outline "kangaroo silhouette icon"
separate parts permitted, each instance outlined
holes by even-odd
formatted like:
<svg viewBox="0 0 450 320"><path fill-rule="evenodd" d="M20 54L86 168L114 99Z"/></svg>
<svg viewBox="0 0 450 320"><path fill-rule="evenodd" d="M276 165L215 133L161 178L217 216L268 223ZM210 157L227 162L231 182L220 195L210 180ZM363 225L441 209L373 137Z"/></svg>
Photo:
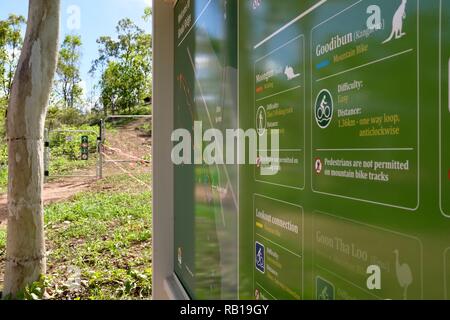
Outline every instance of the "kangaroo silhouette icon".
<svg viewBox="0 0 450 320"><path fill-rule="evenodd" d="M384 44L390 42L394 37L395 35L395 39L399 39L406 35L406 34L403 30L403 20L406 19L406 8L407 0L402 0L401 4L395 13L393 17L392 27L392 31L388 39L387 39L382 43Z"/></svg>
<svg viewBox="0 0 450 320"><path fill-rule="evenodd" d="M295 73L294 68L290 66L286 66L285 71L286 72L284 72L286 76L289 81L294 79L300 76L300 74L299 73Z"/></svg>

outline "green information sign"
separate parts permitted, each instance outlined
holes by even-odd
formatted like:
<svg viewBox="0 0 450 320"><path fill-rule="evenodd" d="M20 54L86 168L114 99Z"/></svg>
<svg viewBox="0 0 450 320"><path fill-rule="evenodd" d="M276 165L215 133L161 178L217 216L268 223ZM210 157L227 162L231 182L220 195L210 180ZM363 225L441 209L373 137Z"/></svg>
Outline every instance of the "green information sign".
<svg viewBox="0 0 450 320"><path fill-rule="evenodd" d="M255 62L255 126L260 136L267 131L270 138L269 130L278 129L280 133L280 145L277 174L273 175L261 175L262 166L257 166L255 170L255 180L262 183L285 186L289 188L298 189L304 189L304 148L305 142L300 138L304 137L305 103L297 103L305 99L305 68L304 45L304 36L300 35L259 58ZM292 137L301 137L293 140ZM262 159L262 163L267 162Z"/></svg>
<svg viewBox="0 0 450 320"><path fill-rule="evenodd" d="M312 97L316 102L312 121L311 140L311 152L313 159L321 163L321 170L315 170L312 181L312 189L316 192L329 195L414 210L418 206L419 176L419 132L418 29L418 0L408 0L408 13L405 6L398 7L397 1L361 1L349 6L331 18L316 24L311 31L311 62ZM392 25L378 24L376 17L370 18L371 6L385 12L395 16L397 10L401 11L400 18L404 28L390 37ZM401 195L396 192L400 187L404 190ZM393 70L408 70L408 72L393 72Z"/></svg>
<svg viewBox="0 0 450 320"><path fill-rule="evenodd" d="M450 3L440 0L440 31L439 35L440 57L440 96L441 100L439 117L440 137L439 154L440 152L440 199L441 211L444 216L450 218L450 197L446 196L450 194L450 149L445 147L450 144L450 126L448 125L450 121L450 63Z"/></svg>
<svg viewBox="0 0 450 320"><path fill-rule="evenodd" d="M238 263L237 250L237 165L211 165L197 163L192 150L192 161L175 167L175 227L174 252L175 272L191 297L197 299L237 299ZM235 1L186 0L175 3L175 68L174 81L175 93L174 128L179 129L186 129L193 138L195 125L201 124L200 139L192 139L192 147L198 146L202 152L207 143L202 147L203 131L211 129L223 131L237 127L237 88L236 13L237 9Z"/></svg>
<svg viewBox="0 0 450 320"><path fill-rule="evenodd" d="M326 277L333 283L336 290L336 299L371 299L375 298L382 299L421 299L423 290L422 285L422 263L423 259L422 246L420 240L412 236L363 224L355 221L316 211L314 215L313 222L314 273L315 277ZM370 265L375 265L380 267L383 277L382 281L383 285L380 290L369 290L365 284L368 277L366 268ZM404 273L399 275L399 268L405 269ZM400 263L407 260L407 264ZM397 281L402 282L401 287Z"/></svg>
<svg viewBox="0 0 450 320"><path fill-rule="evenodd" d="M175 272L192 298L353 300L360 299L450 299L450 64L450 4L445 1L404 0L206 1L178 1L175 7L175 128L183 128L194 134L195 121L201 121L203 130L216 129L224 134L227 129L254 130L259 138L267 134L270 142L274 128L279 131L279 148L258 144L256 163L236 164L184 164L175 166ZM192 140L193 156L197 141Z"/></svg>
<svg viewBox="0 0 450 320"><path fill-rule="evenodd" d="M447 147L450 131L445 125L450 122L449 100L450 6L444 1L393 0L329 1L268 1L239 1L239 125L245 129L260 127L258 111L262 106L265 112L273 106L281 110L292 106L292 111L275 114L271 119L262 112L264 128L280 129L280 171L277 175L253 178L252 170L261 170L250 166L240 167L240 199L240 298L341 300L346 299L449 299L450 277L450 233L449 180L450 154ZM287 161L283 171L283 158L296 158L292 153L282 154L283 149L298 149L297 161ZM296 74L295 85L280 87L280 79L286 81ZM281 78L287 65L292 67L289 78ZM264 248L264 265L256 248ZM298 238L291 232L294 224L298 229ZM254 106L255 114L249 115L248 106ZM257 101L269 95L268 101Z"/></svg>
<svg viewBox="0 0 450 320"><path fill-rule="evenodd" d="M446 1L440 0L439 5L440 14L439 19L440 28L439 37L440 63L439 71L440 83L440 97L439 120L439 126L440 130L439 137L439 155L440 159L439 176L439 193L440 211L445 217L450 219L450 188L450 151L448 147L450 143L449 137L450 131L449 120L450 122L450 4ZM450 299L450 246L444 252L445 299Z"/></svg>
<svg viewBox="0 0 450 320"><path fill-rule="evenodd" d="M444 255L444 274L445 278L444 282L445 288L445 297L446 299L450 299L450 247L446 249Z"/></svg>
<svg viewBox="0 0 450 320"><path fill-rule="evenodd" d="M299 206L268 197L254 194L254 239L256 251L255 260L255 272L253 281L255 289L255 294L260 291L262 296L268 295L270 297L274 291L280 291L284 295L277 297L280 299L302 299L303 277L302 271L303 269L303 209ZM264 258L258 257L258 247L265 248L265 253Z"/></svg>

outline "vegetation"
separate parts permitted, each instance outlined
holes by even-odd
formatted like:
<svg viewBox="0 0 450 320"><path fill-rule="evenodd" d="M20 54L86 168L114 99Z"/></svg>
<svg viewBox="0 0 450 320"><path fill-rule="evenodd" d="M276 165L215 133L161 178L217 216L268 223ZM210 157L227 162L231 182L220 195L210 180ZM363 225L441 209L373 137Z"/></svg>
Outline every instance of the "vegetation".
<svg viewBox="0 0 450 320"><path fill-rule="evenodd" d="M14 75L18 62L23 41L21 31L21 29L26 22L25 17L11 14L6 20L0 21L0 95L3 99L3 108L5 103L9 99Z"/></svg>
<svg viewBox="0 0 450 320"><path fill-rule="evenodd" d="M25 17L10 14L6 20L0 20L0 119L3 119L4 115L6 115L6 111L11 89L14 73L17 67L20 51L23 41L22 36L20 31L25 23ZM8 163L7 150L7 146L5 138L6 133L4 120L0 120L0 192L2 193L6 191L6 187L8 175L7 170Z"/></svg>
<svg viewBox="0 0 450 320"><path fill-rule="evenodd" d="M7 144L6 143L0 142L0 193L2 193L6 192L7 181L8 177L8 165Z"/></svg>
<svg viewBox="0 0 450 320"><path fill-rule="evenodd" d="M89 167L94 165L97 160L97 147L98 127L92 127L88 125L76 126L78 127L64 125L57 129L62 131L49 131L50 153L50 167L49 165L50 176L57 175L65 175L75 170ZM88 136L89 140L89 150L91 155L88 161L81 160L80 144L81 144L81 136ZM63 130L80 130L93 131L84 133L66 132Z"/></svg>
<svg viewBox="0 0 450 320"><path fill-rule="evenodd" d="M100 38L96 41L99 45L99 57L94 62L91 71L92 75L99 71L101 72L99 84L101 92L101 100L105 115L109 112L113 114L122 113L126 112L131 113L132 107L138 105L146 98L151 96L151 43L152 45L151 35L146 33L129 19L122 19L117 25L116 30L118 35L116 39L106 36Z"/></svg>
<svg viewBox="0 0 450 320"><path fill-rule="evenodd" d="M0 253L3 255L6 245L6 231L4 229L0 229Z"/></svg>
<svg viewBox="0 0 450 320"><path fill-rule="evenodd" d="M78 194L69 200L45 206L45 222L48 274L27 287L18 297L24 299L133 299L151 298L151 229L149 212L151 212L151 191L147 188L136 184L130 176L118 175L92 184L87 191ZM126 18L119 21L116 29L118 37L101 37L97 42L99 46L99 58L93 62L91 75L99 82L91 91L90 98L83 90L80 68L82 55L82 38L78 35L66 35L60 45L58 62L46 119L46 127L50 133L50 176L68 175L78 169L93 169L96 161L96 149L98 125L100 120L109 114L151 114L151 106L142 104L151 101L151 35L146 33L131 20ZM8 180L8 160L5 125L13 78L16 71L23 42L23 27L26 22L24 17L10 15L6 21L0 21L0 193L5 193ZM89 135L91 155L88 161L81 161L80 143L82 135ZM6 231L0 226L0 273L5 269L5 259ZM136 129L142 134L151 135L151 125L145 124ZM133 119L125 119L108 123L107 128L123 125ZM62 132L66 130L86 130L95 132L85 134ZM148 20L151 16L151 9L147 8L142 19ZM8 283L16 283L6 279L4 290L8 292ZM138 176L142 180L149 180L149 174ZM19 234L16 239L27 239ZM0 288L3 281L0 276Z"/></svg>
<svg viewBox="0 0 450 320"><path fill-rule="evenodd" d="M141 109L144 99L151 98L151 70L152 44L151 35L140 28L130 19L124 18L118 22L116 29L117 37L102 36L97 41L99 48L99 58L92 62L91 75L99 81L96 86L90 89L91 96L87 97L88 93L83 91L80 69L83 42L80 36L71 34L65 36L60 48L57 72L52 91L47 124L54 129L62 125L70 125L74 126L89 123L95 123L109 113L116 114L143 114ZM5 137L5 130L1 115L6 115L6 110L9 99L13 76L17 67L23 41L22 29L26 22L25 17L12 14L5 21L0 20L0 137ZM149 21L152 13L150 8L146 8L142 19ZM97 88L100 92L98 96L94 95ZM143 110L148 114L148 107Z"/></svg>
<svg viewBox="0 0 450 320"><path fill-rule="evenodd" d="M117 175L98 182L87 192L82 192L67 202L55 203L45 208L45 222L48 256L48 275L30 286L20 297L24 299L145 299L151 298L151 213L151 192L144 186L137 185L126 175ZM5 240L4 231L0 230L0 253L4 252ZM145 182L151 178L147 173L137 176ZM0 265L3 264L4 254L0 258Z"/></svg>
<svg viewBox="0 0 450 320"><path fill-rule="evenodd" d="M67 35L62 43L60 52L59 53L59 59L56 74L57 75L54 86L54 94L59 98L55 103L67 108L74 108L76 104L82 102L83 89L80 85L81 82L80 71L81 48L82 44L81 37L76 35Z"/></svg>
<svg viewBox="0 0 450 320"><path fill-rule="evenodd" d="M96 104L92 100L89 110L84 107L87 103L81 84L80 68L82 53L82 38L78 35L66 35L61 44L57 69L46 120L46 127L50 130L90 130L97 131L100 120L110 113L117 114L151 114L151 107L143 105L143 100L151 95L151 35L146 33L128 18L120 20L116 28L118 38L102 37L98 39L99 49L99 58L93 62L91 73L99 76L99 86L101 94ZM0 193L6 192L8 173L8 161L5 122L1 118L6 112L12 80L16 69L23 41L21 30L26 22L25 17L12 14L5 20L0 22ZM96 162L95 155L87 162L79 160L81 134L51 134L51 154L50 171L52 175L64 175L74 170L85 168ZM134 119L124 119L107 124L109 129L133 120ZM147 7L142 18L148 21L152 14L151 9ZM145 134L151 135L151 125L140 128ZM90 134L91 147L95 148L97 137ZM69 142L67 137L73 137Z"/></svg>

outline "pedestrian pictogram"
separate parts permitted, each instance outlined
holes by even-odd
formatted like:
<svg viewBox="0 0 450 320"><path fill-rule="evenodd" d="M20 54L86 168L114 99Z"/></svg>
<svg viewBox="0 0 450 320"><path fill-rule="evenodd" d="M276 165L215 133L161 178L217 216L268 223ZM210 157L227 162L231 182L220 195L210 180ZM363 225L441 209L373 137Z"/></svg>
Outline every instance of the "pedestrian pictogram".
<svg viewBox="0 0 450 320"><path fill-rule="evenodd" d="M258 108L257 113L256 126L259 137L260 136L264 135L265 131L266 133L267 120L267 116L265 108L262 106Z"/></svg>

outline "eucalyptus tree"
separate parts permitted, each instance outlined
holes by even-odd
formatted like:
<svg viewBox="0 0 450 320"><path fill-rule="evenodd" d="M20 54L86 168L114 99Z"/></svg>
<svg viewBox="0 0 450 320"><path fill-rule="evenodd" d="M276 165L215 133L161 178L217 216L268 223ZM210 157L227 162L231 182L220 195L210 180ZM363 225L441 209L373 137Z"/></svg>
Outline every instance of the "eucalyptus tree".
<svg viewBox="0 0 450 320"><path fill-rule="evenodd" d="M39 279L46 271L46 254L44 237L43 202L42 198L43 182L43 135L45 119L49 97L57 64L59 27L60 19L60 0L29 0L28 20L24 43L21 52L11 91L11 95L9 103L7 124L9 173L8 180L8 215L6 260L4 286L4 297L14 297L29 284Z"/></svg>
<svg viewBox="0 0 450 320"><path fill-rule="evenodd" d="M101 100L105 111L109 111L113 113L131 111L132 108L140 104L144 98L151 95L151 90L152 40L151 35L147 33L130 19L126 18L119 21L116 28L117 38L106 36L101 37L96 41L99 45L99 57L94 61L90 73L100 72L100 78L99 83ZM143 18L147 20L152 13L147 9Z"/></svg>
<svg viewBox="0 0 450 320"><path fill-rule="evenodd" d="M10 14L6 20L0 21L0 93L4 98L5 101L9 100L14 74L17 67L20 52L23 42L22 28L26 22L25 18L23 16L19 15Z"/></svg>
<svg viewBox="0 0 450 320"><path fill-rule="evenodd" d="M81 99L83 92L82 88L80 85L82 80L80 74L81 59L82 55L81 49L82 45L82 41L80 35L67 35L64 40L61 46L56 74L55 86L54 89L62 102L66 108L73 108L76 102Z"/></svg>

